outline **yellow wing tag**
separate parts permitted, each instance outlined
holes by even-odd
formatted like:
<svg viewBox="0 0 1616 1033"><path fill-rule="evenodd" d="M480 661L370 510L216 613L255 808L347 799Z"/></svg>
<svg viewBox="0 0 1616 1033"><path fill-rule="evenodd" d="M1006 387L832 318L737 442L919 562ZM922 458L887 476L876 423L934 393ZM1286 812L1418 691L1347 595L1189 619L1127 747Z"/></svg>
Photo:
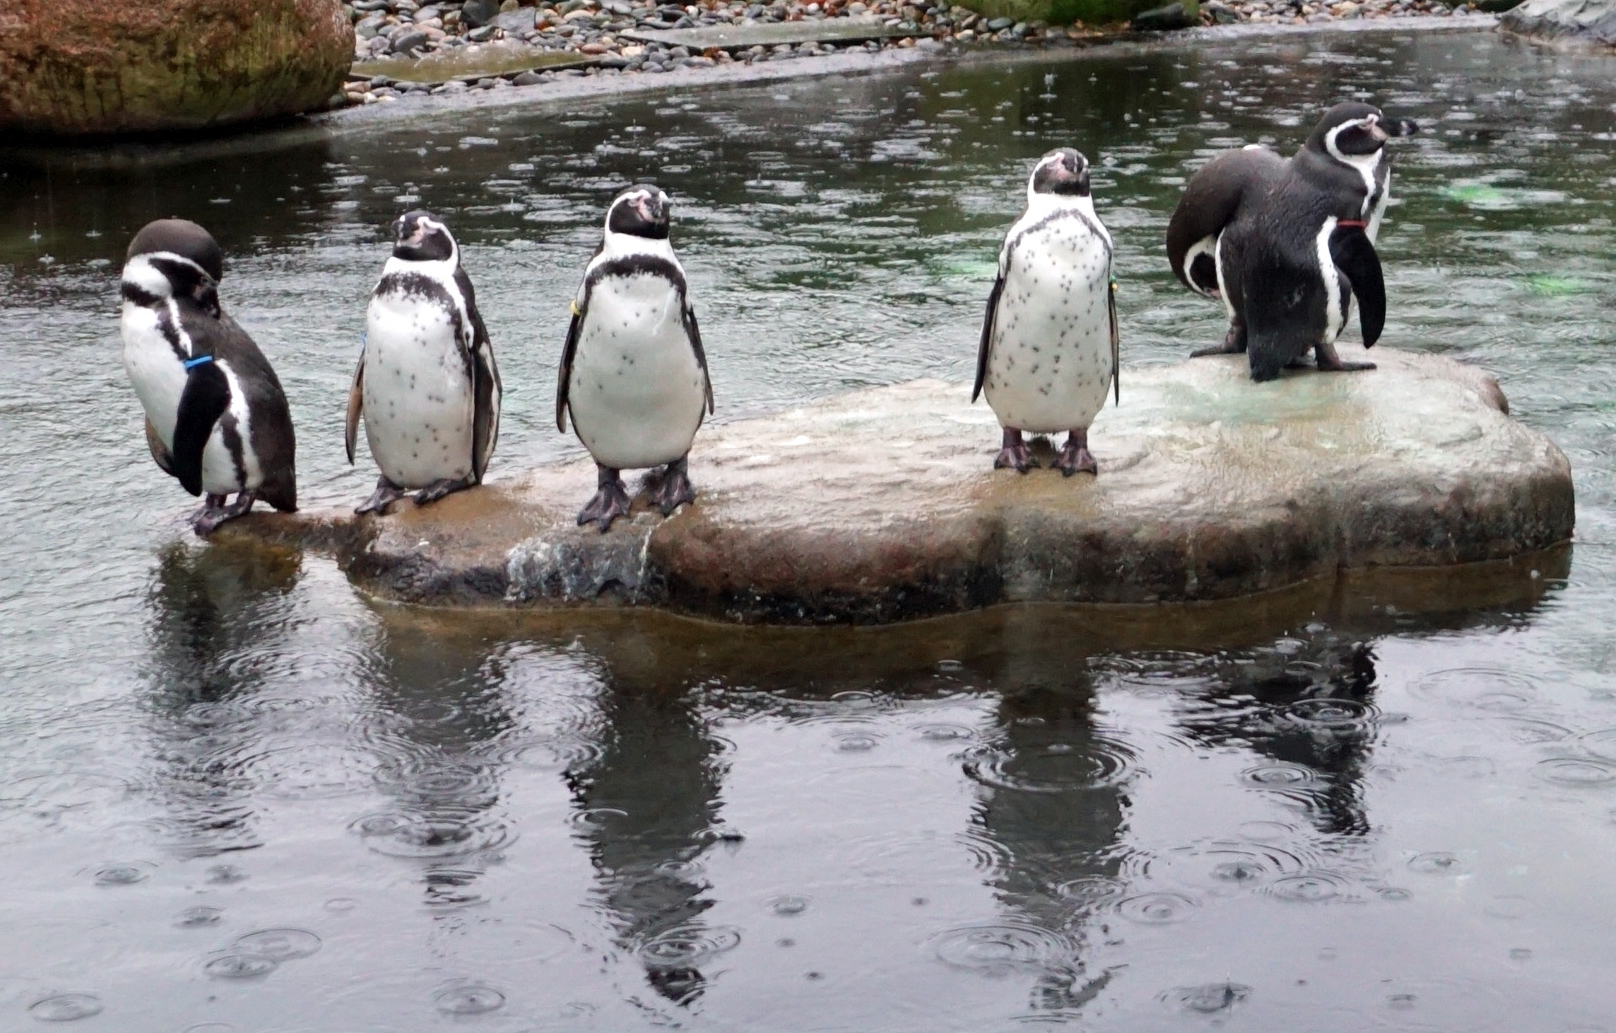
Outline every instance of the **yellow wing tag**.
<svg viewBox="0 0 1616 1033"><path fill-rule="evenodd" d="M574 316L581 316L582 314L581 310L575 298L569 305L571 314Z"/></svg>

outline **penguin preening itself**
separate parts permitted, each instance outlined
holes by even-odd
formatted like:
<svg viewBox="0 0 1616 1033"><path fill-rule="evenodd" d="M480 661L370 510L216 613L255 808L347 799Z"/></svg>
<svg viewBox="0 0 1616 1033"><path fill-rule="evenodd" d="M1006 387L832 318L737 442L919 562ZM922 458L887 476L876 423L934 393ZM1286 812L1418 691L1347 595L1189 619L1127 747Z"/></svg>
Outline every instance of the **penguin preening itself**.
<svg viewBox="0 0 1616 1033"><path fill-rule="evenodd" d="M193 496L206 493L204 504L190 519L195 532L205 537L225 521L246 514L260 497L282 512L296 511L295 439L287 400L273 368L250 337L221 307L217 288L223 272L222 249L202 226L180 218L151 221L131 240L121 278L123 363L144 409L147 444L155 461ZM227 505L225 496L234 493L237 499Z"/></svg>
<svg viewBox="0 0 1616 1033"><path fill-rule="evenodd" d="M599 489L577 516L580 525L596 521L604 534L617 517L629 514L631 502L621 482L620 470L661 467L648 481L648 500L666 515L696 498L687 470L689 449L704 416L713 412L712 390L701 337L684 272L670 244L670 201L656 186L640 185L618 194L607 211L602 242L589 264L575 298L559 370L556 410L557 429L565 433L569 411L574 429L596 462Z"/></svg>
<svg viewBox="0 0 1616 1033"><path fill-rule="evenodd" d="M1333 345L1345 325L1352 300L1357 299L1365 347L1374 345L1383 329L1386 305L1383 274L1374 244L1390 193L1390 162L1383 147L1390 138L1411 135L1418 129L1412 121L1389 118L1375 106L1350 101L1329 109L1296 155L1286 162L1262 148L1250 147L1220 155L1192 177L1168 227L1168 252L1175 274L1194 290L1223 299L1231 321L1223 346L1199 350L1192 355L1247 351L1253 380L1272 380L1312 349L1320 370L1369 370L1374 364L1342 362Z"/></svg>
<svg viewBox="0 0 1616 1033"><path fill-rule="evenodd" d="M445 223L424 211L410 211L393 222L394 248L368 305L365 341L349 394L345 439L348 461L353 464L358 425L363 416L368 446L381 472L377 488L355 513L381 512L411 489L418 506L481 483L497 440L502 390L489 336L477 308L472 285L461 264L457 243Z"/></svg>
<svg viewBox="0 0 1616 1033"><path fill-rule="evenodd" d="M1022 433L1069 433L1055 466L1066 476L1079 472L1097 473L1097 463L1087 447L1087 430L1113 387L1120 402L1118 329L1112 277L1112 240L1094 210L1087 159L1075 149L1061 148L1042 156L1029 177L1026 212L1011 226L999 255L998 276L988 300L980 342L972 402L984 391L1003 429L1003 444L993 466L1025 472L1036 463Z"/></svg>

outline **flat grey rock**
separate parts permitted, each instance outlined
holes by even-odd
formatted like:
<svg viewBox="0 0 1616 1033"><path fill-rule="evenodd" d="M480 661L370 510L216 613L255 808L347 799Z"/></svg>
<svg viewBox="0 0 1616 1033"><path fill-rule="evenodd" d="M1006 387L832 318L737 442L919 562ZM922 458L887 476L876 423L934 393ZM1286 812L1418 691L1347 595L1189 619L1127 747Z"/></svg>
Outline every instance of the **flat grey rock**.
<svg viewBox="0 0 1616 1033"><path fill-rule="evenodd" d="M689 466L700 500L665 520L641 504L607 534L575 526L575 514L595 488L594 467L587 459L549 465L418 510L406 501L385 518L354 519L345 511L254 515L218 531L331 549L355 581L381 595L415 602L533 606L635 603L741 622L880 623L1010 602L1150 603L1212 601L1266 593L1367 568L1441 568L1530 555L1569 540L1575 519L1570 464L1548 437L1510 418L1498 384L1481 371L1444 358L1376 349L1377 371L1350 375L1296 371L1269 385L1250 382L1242 357L1199 359L1168 367L1124 370L1121 406L1104 409L1090 433L1100 475L1065 478L1047 467L1024 475L991 469L1000 431L986 404L969 405L967 387L930 379L863 391L770 416L701 430Z"/></svg>
<svg viewBox="0 0 1616 1033"><path fill-rule="evenodd" d="M887 26L882 20L874 17L859 16L842 18L813 19L791 22L720 25L686 29L627 29L619 34L625 38L687 47L695 51L714 47L733 48L814 42L855 41L916 34Z"/></svg>
<svg viewBox="0 0 1616 1033"><path fill-rule="evenodd" d="M588 65L597 59L574 51L550 51L514 43L490 43L434 53L418 58L398 56L354 63L350 75L369 79L379 75L396 80L437 84L455 80L474 80L485 77L510 75L514 73Z"/></svg>
<svg viewBox="0 0 1616 1033"><path fill-rule="evenodd" d="M1527 0L1503 14L1500 20L1501 27L1516 33L1551 40L1584 42L1603 47L1616 47L1616 0Z"/></svg>

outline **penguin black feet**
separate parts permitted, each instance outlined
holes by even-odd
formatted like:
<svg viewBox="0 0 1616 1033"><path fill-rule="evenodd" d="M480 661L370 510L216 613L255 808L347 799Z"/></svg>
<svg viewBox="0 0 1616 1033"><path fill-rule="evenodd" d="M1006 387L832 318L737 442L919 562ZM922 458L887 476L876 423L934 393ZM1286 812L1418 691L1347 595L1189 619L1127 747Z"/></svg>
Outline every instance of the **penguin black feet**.
<svg viewBox="0 0 1616 1033"><path fill-rule="evenodd" d="M1087 429L1074 429L1069 432L1067 440L1055 464L1055 468L1060 470L1064 476L1069 477L1079 472L1097 475L1098 470L1096 458L1087 449Z"/></svg>
<svg viewBox="0 0 1616 1033"><path fill-rule="evenodd" d="M1332 344L1322 344L1315 347L1315 355L1317 368L1321 371L1334 371L1338 372L1363 371L1377 369L1376 364L1368 362L1348 362L1341 359Z"/></svg>
<svg viewBox="0 0 1616 1033"><path fill-rule="evenodd" d="M477 482L475 475L469 473L466 477L455 479L439 479L416 493L413 500L417 506L423 506L437 501L450 494L475 486Z"/></svg>
<svg viewBox="0 0 1616 1033"><path fill-rule="evenodd" d="M597 521L603 534L607 532L615 519L630 514L630 499L622 484L618 470L597 464L598 476L598 488L596 494L578 515L577 522L580 526Z"/></svg>
<svg viewBox="0 0 1616 1033"><path fill-rule="evenodd" d="M1214 355L1235 354L1246 351L1246 336L1243 326L1232 322L1222 345L1199 349L1190 352L1190 358Z"/></svg>
<svg viewBox="0 0 1616 1033"><path fill-rule="evenodd" d="M994 460L994 469L1010 468L1020 473L1025 473L1037 464L1019 429L1007 428L1003 430L1002 448Z"/></svg>
<svg viewBox="0 0 1616 1033"><path fill-rule="evenodd" d="M688 455L668 464L646 496L648 501L659 508L664 517L671 515L680 505L696 501L696 492L688 477L687 469Z"/></svg>
<svg viewBox="0 0 1616 1033"><path fill-rule="evenodd" d="M372 495L355 510L356 516L374 512L382 515L393 502L404 496L405 490L392 482L385 475L380 478Z"/></svg>
<svg viewBox="0 0 1616 1033"><path fill-rule="evenodd" d="M249 491L244 491L237 494L235 502L225 505L226 496L222 494L208 494L205 498L204 506L191 516L191 524L198 537L207 537L223 523L241 516L250 511L256 498L256 493Z"/></svg>

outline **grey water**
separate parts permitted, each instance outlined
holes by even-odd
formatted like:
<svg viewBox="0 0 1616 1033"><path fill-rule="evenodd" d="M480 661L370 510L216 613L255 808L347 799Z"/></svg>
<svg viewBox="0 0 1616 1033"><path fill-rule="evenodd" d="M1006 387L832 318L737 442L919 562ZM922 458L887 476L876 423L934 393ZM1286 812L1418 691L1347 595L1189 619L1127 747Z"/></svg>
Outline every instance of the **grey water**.
<svg viewBox="0 0 1616 1033"><path fill-rule="evenodd" d="M152 149L113 163L65 154L0 166L0 641L0 1029L314 1033L421 1030L1015 1030L1042 1023L1100 1030L1607 1030L1616 1028L1616 637L1616 484L1610 471L1616 416L1616 77L1611 60L1544 53L1477 32L1328 34L1231 40L406 119L222 150ZM1425 126L1396 149L1395 203L1380 242L1391 302L1384 345L1453 356L1497 373L1519 418L1553 436L1573 462L1580 508L1574 548L1442 584L1372 580L1202 611L1010 608L891 629L737 629L646 613L452 613L389 605L356 592L328 557L266 547L197 544L180 522L192 502L149 461L118 358L116 274L127 239L148 218L183 214L209 225L229 254L223 299L277 365L294 407L304 505L355 504L374 477L342 462L341 410L389 220L408 207L435 209L458 231L507 385L496 479L577 450L550 423L552 383L570 297L615 189L648 178L670 190L723 420L757 415L855 388L932 375L967 381L997 247L1037 154L1069 143L1095 161L1097 205L1117 241L1125 366L1169 363L1222 334L1220 312L1172 280L1159 242L1184 177L1217 150L1256 141L1292 151L1325 105L1364 96Z"/></svg>

